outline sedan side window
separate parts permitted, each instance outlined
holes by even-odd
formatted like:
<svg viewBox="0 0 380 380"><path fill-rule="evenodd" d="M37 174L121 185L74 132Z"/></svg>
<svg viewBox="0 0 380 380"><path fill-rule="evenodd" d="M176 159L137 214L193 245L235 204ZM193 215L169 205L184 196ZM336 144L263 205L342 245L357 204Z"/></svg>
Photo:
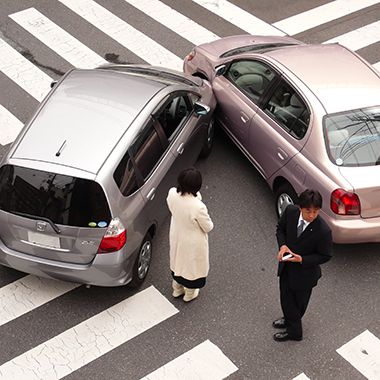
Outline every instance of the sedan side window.
<svg viewBox="0 0 380 380"><path fill-rule="evenodd" d="M283 80L275 90L264 108L264 111L274 118L289 134L298 139L302 139L306 133L310 119L310 113L305 103L292 87L285 82Z"/></svg>
<svg viewBox="0 0 380 380"><path fill-rule="evenodd" d="M178 95L168 101L164 106L154 117L158 120L162 127L169 142L173 140L173 138L177 133L184 122L188 117L192 111L193 107L190 101L186 95Z"/></svg>
<svg viewBox="0 0 380 380"><path fill-rule="evenodd" d="M260 62L247 60L243 60L232 63L226 75L227 78L233 83L256 104L258 104L261 97L269 86L272 81L276 77L276 73L266 65Z"/></svg>

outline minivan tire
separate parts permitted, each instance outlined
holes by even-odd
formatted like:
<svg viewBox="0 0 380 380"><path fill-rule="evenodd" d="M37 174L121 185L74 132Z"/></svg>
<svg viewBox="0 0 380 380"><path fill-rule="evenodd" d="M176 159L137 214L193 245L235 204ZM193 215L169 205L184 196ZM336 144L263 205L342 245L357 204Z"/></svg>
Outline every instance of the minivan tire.
<svg viewBox="0 0 380 380"><path fill-rule="evenodd" d="M287 183L285 183L278 188L275 193L275 202L276 212L278 217L281 217L286 208L289 204L292 204L297 205L298 203L298 197L295 191L291 185Z"/></svg>
<svg viewBox="0 0 380 380"><path fill-rule="evenodd" d="M152 256L152 252L153 248L152 243L152 239L149 232L144 238L134 264L133 269L133 276L131 281L128 285L132 288L136 288L142 285L146 277L149 270Z"/></svg>
<svg viewBox="0 0 380 380"><path fill-rule="evenodd" d="M213 116L212 116L207 127L207 136L201 151L199 155L199 157L203 159L207 158L210 154L212 150L214 140L215 128L215 120Z"/></svg>

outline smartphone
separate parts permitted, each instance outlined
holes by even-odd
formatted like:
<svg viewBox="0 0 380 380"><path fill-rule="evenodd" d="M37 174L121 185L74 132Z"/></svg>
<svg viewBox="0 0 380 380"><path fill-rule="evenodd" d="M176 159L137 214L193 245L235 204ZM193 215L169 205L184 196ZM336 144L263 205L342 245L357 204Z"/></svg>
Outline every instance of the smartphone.
<svg viewBox="0 0 380 380"><path fill-rule="evenodd" d="M282 259L282 261L284 261L288 260L293 257L294 257L293 254L289 253L285 255L284 255Z"/></svg>

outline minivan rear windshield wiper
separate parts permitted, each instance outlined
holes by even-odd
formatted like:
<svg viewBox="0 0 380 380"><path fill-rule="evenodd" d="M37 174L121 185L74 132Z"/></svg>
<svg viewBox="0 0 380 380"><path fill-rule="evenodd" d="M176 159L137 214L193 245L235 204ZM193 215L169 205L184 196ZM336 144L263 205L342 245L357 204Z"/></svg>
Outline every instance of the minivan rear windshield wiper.
<svg viewBox="0 0 380 380"><path fill-rule="evenodd" d="M45 221L50 224L50 225L57 234L60 234L61 232L57 225L52 222L49 218L38 216L33 215L25 213L14 211L9 211L12 213L21 216L36 220L41 220Z"/></svg>

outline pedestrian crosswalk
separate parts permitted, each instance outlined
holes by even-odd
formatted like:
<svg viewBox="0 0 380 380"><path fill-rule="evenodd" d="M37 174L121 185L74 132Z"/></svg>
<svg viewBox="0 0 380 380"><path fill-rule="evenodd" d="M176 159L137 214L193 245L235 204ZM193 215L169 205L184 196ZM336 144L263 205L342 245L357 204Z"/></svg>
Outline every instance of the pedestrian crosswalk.
<svg viewBox="0 0 380 380"><path fill-rule="evenodd" d="M58 379L68 375L105 354L178 314L178 310L155 287L150 287L136 294L0 365L0 379ZM134 8L146 17L146 22L138 27L127 22L125 15L112 13L106 1L82 0L53 0L62 6L85 26L85 30L95 28L103 37L101 43L106 45L110 42L131 53L141 62L182 70L182 58L188 51L183 51L183 45L190 47L220 38L220 29L204 23L204 19L170 6L165 2L157 0L116 0L112 2ZM192 5L211 17L216 17L225 28L223 36L239 29L242 33L280 35L297 35L380 4L380 0L335 0L316 7L311 4L309 9L272 23L263 20L239 6L237 1L217 0L191 0ZM7 15L8 22L29 35L35 45L42 45L72 67L91 68L108 62L100 52L88 47L83 41L79 33L75 35L67 31L57 11L53 21L42 5L37 2L34 6L12 12ZM206 340L186 352L180 351L179 356L146 375L143 380L170 379L222 379L239 370L233 358L229 358L212 342ZM0 288L0 328L75 289L80 285L43 279L28 275ZM14 99L6 104L22 104L28 101L28 95L40 103L49 91L51 83L56 77L24 56L12 43L0 35L0 72L27 95L20 99ZM371 352L380 353L378 339L368 331L350 343L336 350L368 379L376 378L379 372L379 361ZM337 30L320 43L338 42L354 50L358 50L378 44L380 40L380 21L366 23L364 19L362 26L342 34ZM16 137L26 120L16 117L14 111L7 108L0 97L0 145L10 144ZM153 21L162 34L155 39L147 31ZM376 61L372 61L374 67L380 70L380 55L374 54ZM172 36L178 36L178 41L184 42L178 47ZM308 379L307 375L301 373L296 379ZM358 347L362 347L368 354L364 354Z"/></svg>

